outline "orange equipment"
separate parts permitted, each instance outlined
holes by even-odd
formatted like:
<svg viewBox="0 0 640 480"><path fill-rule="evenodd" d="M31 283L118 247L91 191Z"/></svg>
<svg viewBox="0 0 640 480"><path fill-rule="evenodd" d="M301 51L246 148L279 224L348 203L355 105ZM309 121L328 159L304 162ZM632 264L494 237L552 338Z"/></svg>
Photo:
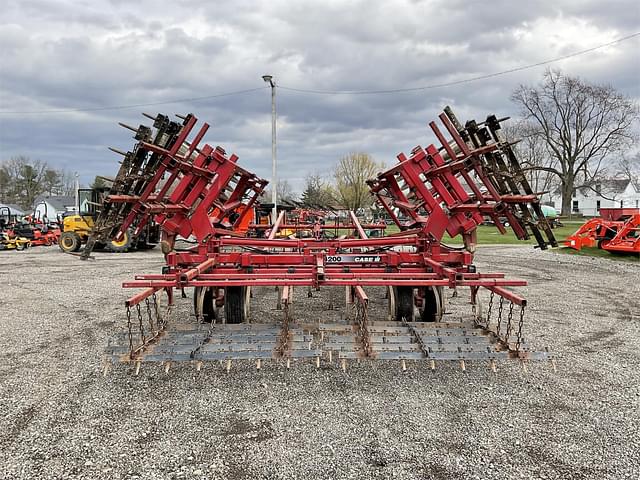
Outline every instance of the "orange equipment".
<svg viewBox="0 0 640 480"><path fill-rule="evenodd" d="M640 254L640 211L636 210L632 212L627 209L623 212L618 209L602 209L603 218L594 218L588 221L564 241L565 246L578 250L584 247L597 247L608 251Z"/></svg>

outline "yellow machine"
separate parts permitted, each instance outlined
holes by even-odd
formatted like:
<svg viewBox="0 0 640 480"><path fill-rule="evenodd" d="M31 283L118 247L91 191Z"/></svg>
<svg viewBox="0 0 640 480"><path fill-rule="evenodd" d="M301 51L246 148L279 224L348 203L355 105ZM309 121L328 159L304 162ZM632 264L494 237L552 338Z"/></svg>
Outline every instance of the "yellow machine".
<svg viewBox="0 0 640 480"><path fill-rule="evenodd" d="M108 193L109 188L102 188L100 189L79 189L77 210L79 213L64 216L61 228L62 232L59 241L59 245L62 251L66 253L75 252L79 251L82 245L85 244L94 225L97 209L101 204L106 193ZM126 232L120 241L111 240L104 248L114 252L123 252L128 251L132 244L129 232Z"/></svg>
<svg viewBox="0 0 640 480"><path fill-rule="evenodd" d="M31 247L31 241L26 238L22 237L10 237L6 232L0 232L0 250L12 250L14 249L19 251Z"/></svg>

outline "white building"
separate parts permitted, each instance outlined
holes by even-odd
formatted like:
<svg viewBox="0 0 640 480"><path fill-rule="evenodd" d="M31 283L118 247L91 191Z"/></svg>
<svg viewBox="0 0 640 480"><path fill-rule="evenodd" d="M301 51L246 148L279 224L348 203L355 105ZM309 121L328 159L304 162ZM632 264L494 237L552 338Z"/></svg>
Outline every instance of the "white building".
<svg viewBox="0 0 640 480"><path fill-rule="evenodd" d="M584 216L591 217L599 216L599 212L601 208L640 208L640 181L625 179L605 179L594 181L588 186L576 189L572 199L571 210L572 214L580 214ZM560 191L557 190L551 194L551 202L553 207L559 210L562 204L562 197Z"/></svg>
<svg viewBox="0 0 640 480"><path fill-rule="evenodd" d="M60 217L66 212L75 210L75 197L71 196L39 196L34 203L34 214L35 218L43 219L45 217L50 220L55 220Z"/></svg>

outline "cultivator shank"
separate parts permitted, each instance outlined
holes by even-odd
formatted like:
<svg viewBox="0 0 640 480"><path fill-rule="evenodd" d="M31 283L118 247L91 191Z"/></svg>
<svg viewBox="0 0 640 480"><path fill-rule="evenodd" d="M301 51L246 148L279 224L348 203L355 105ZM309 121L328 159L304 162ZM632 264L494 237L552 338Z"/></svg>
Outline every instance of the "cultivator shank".
<svg viewBox="0 0 640 480"><path fill-rule="evenodd" d="M408 361L428 361L432 369L440 361L457 361L464 370L469 361L485 360L494 370L499 359L552 360L550 353L530 351L525 345L523 331L525 300L507 288L526 285L526 281L508 279L501 273L479 273L473 263L476 227L488 216L504 234L501 218L506 218L519 239L534 236L540 249L557 243L507 141L501 137L500 121L492 116L482 123L468 122L463 128L448 108L440 117L446 136L433 121L430 126L441 146L416 147L409 156L399 154L399 163L368 182L372 193L402 231L393 235L370 238L354 213L349 216L355 238L276 238L277 231L286 225L281 214L265 238L247 238L234 230L254 204L267 183L237 166L237 156L228 157L220 147L198 146L208 126L204 124L192 140L188 138L197 120L189 114L180 125L161 115L154 117L154 129L142 126L136 129L137 146L125 158L101 217L104 233L117 236L133 226L138 229L152 217L163 227L166 265L161 273L138 275L123 287L143 289L127 301L127 331L113 341L106 351L108 360L134 363L137 372L143 362L161 362L167 370L173 362L193 362L199 370L205 361L220 361L230 370L233 361L253 360L260 369L264 360L279 360L289 367L294 360L311 359L317 364L338 362L345 370L350 360L397 360L405 370ZM344 291L344 304L332 300L325 319L293 316L294 292L306 292L310 298L321 288ZM250 321L251 296L267 295L276 287L275 307L283 310L278 322ZM168 321L168 313L176 314L173 292L193 291L193 321ZM464 287L468 288L472 315L450 316L444 288L452 289L455 298ZM195 238L194 246L185 250L176 249L177 236ZM451 247L442 242L444 234L463 239L464 247ZM486 316L482 313L480 291L491 298ZM159 307L158 296L166 296L166 313ZM381 316L379 302L382 298L388 305ZM335 303L340 303L342 314L336 317Z"/></svg>

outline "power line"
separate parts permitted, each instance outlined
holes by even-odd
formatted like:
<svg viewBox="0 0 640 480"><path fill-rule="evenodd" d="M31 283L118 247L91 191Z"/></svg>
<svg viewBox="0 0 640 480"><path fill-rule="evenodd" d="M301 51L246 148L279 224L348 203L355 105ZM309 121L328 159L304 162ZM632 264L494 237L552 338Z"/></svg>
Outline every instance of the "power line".
<svg viewBox="0 0 640 480"><path fill-rule="evenodd" d="M61 113L88 112L96 111L115 110L134 108L141 107L179 103L196 102L216 98L245 94L268 88L262 86L255 88L235 91L200 97L186 98L167 101L111 106L83 108L51 110L27 111L0 111L0 114L38 114Z"/></svg>
<svg viewBox="0 0 640 480"><path fill-rule="evenodd" d="M497 72L491 73L450 82L429 85L417 87L396 89L380 90L363 90L341 91L315 90L290 87L279 85L280 89L301 93L328 95L359 95L399 93L419 91L440 88L462 84L495 77L507 74L525 70L586 54L609 46L629 40L640 35L640 31L607 43L544 61Z"/></svg>
<svg viewBox="0 0 640 480"><path fill-rule="evenodd" d="M449 82L416 87L382 90L365 90L337 91L305 89L278 85L279 89L302 93L326 95L358 95L381 94L402 93L426 90L458 85L499 76L529 69L582 55L638 37L640 31L607 43L551 59L506 70ZM15 114L41 114L85 112L115 110L181 103L195 102L217 98L251 93L269 87L258 87L249 89L235 91L200 97L185 98L166 101L99 107L47 110L29 111L0 111L0 115Z"/></svg>

